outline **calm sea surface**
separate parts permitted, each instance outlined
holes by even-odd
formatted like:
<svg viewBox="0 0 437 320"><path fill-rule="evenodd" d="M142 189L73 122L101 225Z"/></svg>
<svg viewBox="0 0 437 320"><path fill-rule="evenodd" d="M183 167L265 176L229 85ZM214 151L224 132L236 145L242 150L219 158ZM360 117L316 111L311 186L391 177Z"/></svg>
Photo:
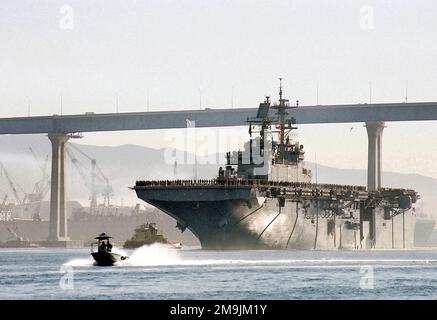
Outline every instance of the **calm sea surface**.
<svg viewBox="0 0 437 320"><path fill-rule="evenodd" d="M0 299L437 299L437 250L409 251L355 251L333 252L311 251L206 251L196 248L170 249L156 245L126 252L131 258L112 267L95 267L87 249L0 249Z"/></svg>

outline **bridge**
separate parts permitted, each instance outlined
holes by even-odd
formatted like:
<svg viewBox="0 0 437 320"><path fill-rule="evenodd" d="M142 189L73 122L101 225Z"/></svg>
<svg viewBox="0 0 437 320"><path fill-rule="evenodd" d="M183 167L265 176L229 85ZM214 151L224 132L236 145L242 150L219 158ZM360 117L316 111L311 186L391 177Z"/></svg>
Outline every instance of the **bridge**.
<svg viewBox="0 0 437 320"><path fill-rule="evenodd" d="M72 134L87 132L160 129L187 128L187 119L195 121L196 127L211 127L244 126L248 117L255 117L258 108L234 108L232 109L215 109L172 111L120 113L108 113L104 114L88 113L77 115L62 115L27 117L0 118L0 134L48 134L52 147L52 156L49 241L56 243L68 241L66 206L65 145ZM437 120L437 102L417 102L411 103L361 104L304 106L288 109L288 114L296 119L297 124L347 123L356 122L365 122L368 135L368 175L367 186L370 191L381 187L381 166L382 138L384 126L384 122L395 121L414 121Z"/></svg>

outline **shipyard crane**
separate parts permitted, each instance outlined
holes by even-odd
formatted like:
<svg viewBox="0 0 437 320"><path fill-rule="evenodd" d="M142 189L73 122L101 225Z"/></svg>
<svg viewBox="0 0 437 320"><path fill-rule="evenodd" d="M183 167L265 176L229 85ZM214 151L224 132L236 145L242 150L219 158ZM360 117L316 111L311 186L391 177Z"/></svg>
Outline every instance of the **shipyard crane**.
<svg viewBox="0 0 437 320"><path fill-rule="evenodd" d="M34 188L32 193L28 195L29 203L35 203L34 214L33 212L32 219L35 221L41 221L40 213L42 202L50 189L50 183L51 179L47 172L48 162L49 158L47 154L46 156L44 164L45 165L41 165L35 153L31 147L29 147L29 151L30 150L42 174L41 179L35 183Z"/></svg>
<svg viewBox="0 0 437 320"><path fill-rule="evenodd" d="M8 194L1 190L0 191L0 192L4 193L4 196L2 202L0 206L0 221L9 221L11 218L12 214L10 208L11 207L7 205Z"/></svg>
<svg viewBox="0 0 437 320"><path fill-rule="evenodd" d="M96 178L98 178L102 181L103 181L105 185L103 189L102 195L104 196L104 203L103 201L104 206L109 207L110 205L110 198L112 194L112 187L110 184L109 180L98 165L96 159L95 159L91 157L76 146L72 144L70 146L73 148L86 158L91 161L91 187L95 192L95 199L97 195L96 180Z"/></svg>
<svg viewBox="0 0 437 320"><path fill-rule="evenodd" d="M23 240L22 237L19 236L18 231L18 226L14 226L16 227L13 229L11 227L5 226L6 228L13 240L19 240L17 241Z"/></svg>
<svg viewBox="0 0 437 320"><path fill-rule="evenodd" d="M24 200L19 197L18 192L6 168L2 162L0 162L0 168L4 174L13 193L16 200L18 204L23 204L24 202ZM20 189L21 190L22 190L21 186Z"/></svg>
<svg viewBox="0 0 437 320"><path fill-rule="evenodd" d="M5 195L2 202L1 207L1 208L5 207L7 200L8 196L6 193Z"/></svg>
<svg viewBox="0 0 437 320"><path fill-rule="evenodd" d="M49 175L47 173L47 166L48 156L47 154L46 159L43 167L40 163L36 154L32 148L33 147L29 147L29 149L33 156L37 164L43 175L43 178L48 179L50 179Z"/></svg>
<svg viewBox="0 0 437 320"><path fill-rule="evenodd" d="M5 207L6 205L7 200L8 198L8 194L5 192L1 190L0 191L0 192L4 194L4 195L1 206L0 205L0 209Z"/></svg>
<svg viewBox="0 0 437 320"><path fill-rule="evenodd" d="M78 172L83 181L84 184L91 194L90 201L90 214L94 216L95 212L97 206L96 193L95 193L93 188L90 184L87 177L83 171L79 161L67 146L66 150L67 156L68 156Z"/></svg>
<svg viewBox="0 0 437 320"><path fill-rule="evenodd" d="M93 214L95 213L97 206L97 197L98 193L102 193L104 198L103 203L103 207L110 208L110 198L112 195L112 188L110 184L109 180L98 165L96 160L88 155L76 146L70 143L69 146L66 150L68 156L76 168L84 183L87 188L91 193L90 200L90 213ZM79 161L71 151L70 147L74 149L86 158L91 161L91 179L89 180L84 172L83 173L82 167ZM103 190L96 186L96 178L104 182Z"/></svg>
<svg viewBox="0 0 437 320"><path fill-rule="evenodd" d="M36 155L32 149L33 148L29 148L33 156L39 167L42 174L41 179L35 183L33 191L33 195L37 195L37 198L43 197L46 195L50 188L50 177L47 172L48 162L49 158L47 154L45 160L44 165L40 164Z"/></svg>

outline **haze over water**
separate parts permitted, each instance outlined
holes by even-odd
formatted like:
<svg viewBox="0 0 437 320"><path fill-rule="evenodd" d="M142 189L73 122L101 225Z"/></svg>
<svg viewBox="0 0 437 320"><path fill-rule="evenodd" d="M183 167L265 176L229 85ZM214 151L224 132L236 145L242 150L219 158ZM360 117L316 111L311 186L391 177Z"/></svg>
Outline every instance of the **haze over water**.
<svg viewBox="0 0 437 320"><path fill-rule="evenodd" d="M206 251L195 248L186 248L182 250L168 249L156 245L127 252L131 258L112 267L95 267L87 249L0 249L0 299L402 299L435 299L437 295L437 250L381 251L254 251Z"/></svg>

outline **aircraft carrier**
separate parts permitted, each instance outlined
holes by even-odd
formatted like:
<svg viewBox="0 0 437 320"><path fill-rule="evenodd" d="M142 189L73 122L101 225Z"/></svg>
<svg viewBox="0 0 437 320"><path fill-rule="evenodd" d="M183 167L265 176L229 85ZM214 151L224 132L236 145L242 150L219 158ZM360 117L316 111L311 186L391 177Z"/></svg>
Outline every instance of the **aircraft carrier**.
<svg viewBox="0 0 437 320"><path fill-rule="evenodd" d="M409 248L413 246L415 221L414 204L419 196L414 190L381 188L377 190L368 190L361 186L322 184L313 181L312 173L304 167L304 147L294 140L292 132L297 129L295 119L289 116L287 111L297 106L291 106L288 100L282 98L282 86L280 86L279 102L272 104L268 96L259 107L257 116L248 120L250 138L243 151L226 153L226 168L220 167L217 178L209 180L138 181L133 188L139 198L161 210L176 219L178 228L182 231L189 229L199 239L203 249L300 249L304 250L367 249Z"/></svg>

